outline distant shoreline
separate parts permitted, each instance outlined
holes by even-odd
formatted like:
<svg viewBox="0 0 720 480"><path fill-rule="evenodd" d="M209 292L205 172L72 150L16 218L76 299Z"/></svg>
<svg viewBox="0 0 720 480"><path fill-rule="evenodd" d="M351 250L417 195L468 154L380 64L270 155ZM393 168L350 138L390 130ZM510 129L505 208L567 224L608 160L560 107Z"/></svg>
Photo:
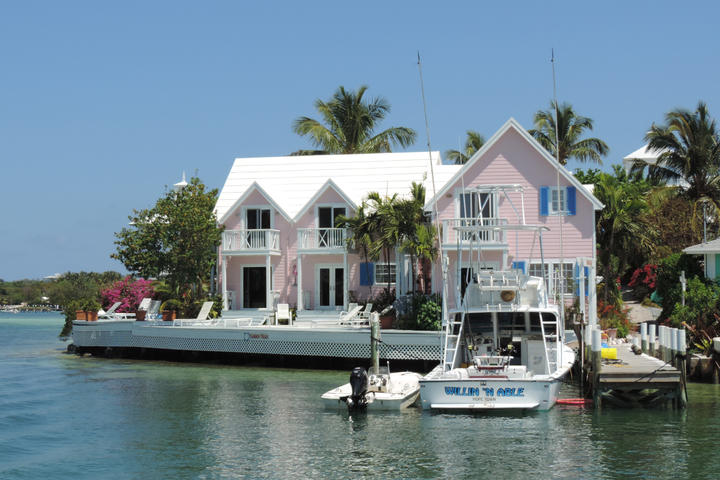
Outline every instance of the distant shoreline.
<svg viewBox="0 0 720 480"><path fill-rule="evenodd" d="M2 305L0 308L0 312L7 313L34 312L54 312L61 311L60 307L56 305L49 306L47 305Z"/></svg>

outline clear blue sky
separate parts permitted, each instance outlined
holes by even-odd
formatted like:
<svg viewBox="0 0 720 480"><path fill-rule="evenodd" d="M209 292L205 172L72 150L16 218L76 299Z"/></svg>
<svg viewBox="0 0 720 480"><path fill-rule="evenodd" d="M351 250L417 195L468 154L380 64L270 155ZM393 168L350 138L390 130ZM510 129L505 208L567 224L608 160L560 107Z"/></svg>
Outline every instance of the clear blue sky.
<svg viewBox="0 0 720 480"><path fill-rule="evenodd" d="M550 51L555 48L558 97L595 122L594 135L606 140L611 150L604 169L643 144L644 134L653 122L661 123L667 111L679 107L694 109L700 99L706 101L712 114L720 115L720 38L717 27L720 10L718 2L608 1L587 5L583 2L344 2L136 1L5 1L0 6L0 279L40 278L57 272L123 270L122 265L108 257L114 250L114 233L124 227L132 210L150 207L185 172L198 175L208 185L220 189L235 157L282 155L310 145L291 131L292 120L301 115L315 116L314 99L328 99L339 85L354 89L365 83L371 95L383 95L393 107L383 126L410 126L420 134L412 150L425 150L426 140L416 56L421 51L433 149L442 151L459 146L469 128L490 136L511 116L530 129L534 112L547 107L552 95Z"/></svg>

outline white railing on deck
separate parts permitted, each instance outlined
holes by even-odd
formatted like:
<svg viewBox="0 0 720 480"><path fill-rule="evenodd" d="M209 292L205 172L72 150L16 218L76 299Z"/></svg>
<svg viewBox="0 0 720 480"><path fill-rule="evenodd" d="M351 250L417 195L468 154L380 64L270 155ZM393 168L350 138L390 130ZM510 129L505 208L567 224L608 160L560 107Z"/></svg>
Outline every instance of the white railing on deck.
<svg viewBox="0 0 720 480"><path fill-rule="evenodd" d="M345 228L302 228L298 230L298 249L316 249L320 250L327 249L345 249L347 236Z"/></svg>
<svg viewBox="0 0 720 480"><path fill-rule="evenodd" d="M223 251L258 251L279 250L279 231L270 229L244 229L242 230L230 230L223 232L222 242Z"/></svg>
<svg viewBox="0 0 720 480"><path fill-rule="evenodd" d="M461 230L456 230L455 227L465 227L463 228L501 226L509 224L506 218L456 218L452 219L443 220L443 244L457 244L459 238L461 245L480 244L486 243L491 244L505 243L506 239L505 232L501 230L496 231L494 230L478 229L473 231Z"/></svg>

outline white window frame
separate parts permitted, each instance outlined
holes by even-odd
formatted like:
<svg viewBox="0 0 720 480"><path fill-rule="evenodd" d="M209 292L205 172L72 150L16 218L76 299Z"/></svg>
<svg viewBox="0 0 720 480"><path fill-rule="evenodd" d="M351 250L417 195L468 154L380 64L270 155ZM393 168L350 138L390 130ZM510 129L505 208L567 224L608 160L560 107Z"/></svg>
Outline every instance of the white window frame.
<svg viewBox="0 0 720 480"><path fill-rule="evenodd" d="M388 266L390 271L387 274L392 276L390 283L390 285L395 285L397 276L397 266L395 262L392 262L388 264L384 262L374 262L374 285L379 286L385 285L385 286L389 285L387 281L379 281L379 276L378 267L385 269L386 266Z"/></svg>
<svg viewBox="0 0 720 480"><path fill-rule="evenodd" d="M247 223L247 210L270 210L270 229L274 229L274 218L275 212L271 205L266 204L264 205L249 205L243 206L242 210L241 219L242 229L249 230Z"/></svg>
<svg viewBox="0 0 720 480"><path fill-rule="evenodd" d="M455 218L475 218L473 217L461 217L462 210L462 206L464 199L464 195L473 193L471 194L477 195L477 192L469 192L459 188L455 190ZM498 212L498 197L496 193L484 192L486 194L491 196L490 205L490 216L485 218L497 218ZM481 209L482 205L480 202L480 198L478 198L478 208Z"/></svg>
<svg viewBox="0 0 720 480"><path fill-rule="evenodd" d="M549 297L556 297L556 291L558 286L557 281L557 269L560 264L559 260L546 260L545 265L545 271L548 275L547 282ZM564 276L565 286L564 298L573 298L575 294L575 277L574 272L575 262L565 260L563 263L565 267L565 272L570 274ZM542 266L542 262L533 262L528 264L528 274L532 276L537 276L542 278L542 272L535 272L534 269Z"/></svg>
<svg viewBox="0 0 720 480"><path fill-rule="evenodd" d="M345 208L345 216L347 217L351 216L349 214L350 209L347 204L339 203L323 203L315 205L315 228L321 228L319 225L319 210L322 208L332 208L333 210L339 208ZM333 227L322 227L325 228L338 228L335 223L335 219L333 216L332 221Z"/></svg>
<svg viewBox="0 0 720 480"><path fill-rule="evenodd" d="M568 194L566 187L549 186L548 191L548 216L560 216L568 214L567 201ZM557 193L558 199L558 208L555 208L555 202L554 198Z"/></svg>

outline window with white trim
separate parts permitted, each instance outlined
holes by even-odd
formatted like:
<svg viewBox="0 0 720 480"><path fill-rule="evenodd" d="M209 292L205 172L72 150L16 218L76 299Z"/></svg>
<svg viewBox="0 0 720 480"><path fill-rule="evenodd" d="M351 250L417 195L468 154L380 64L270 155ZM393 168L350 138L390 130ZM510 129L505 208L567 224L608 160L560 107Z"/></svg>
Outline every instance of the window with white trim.
<svg viewBox="0 0 720 480"><path fill-rule="evenodd" d="M387 263L375 263L375 285L381 285L394 284L396 277L396 263L385 264Z"/></svg>
<svg viewBox="0 0 720 480"><path fill-rule="evenodd" d="M550 187L550 192L549 215L560 215L566 213L567 211L566 189L563 187L559 188L555 187Z"/></svg>
<svg viewBox="0 0 720 480"><path fill-rule="evenodd" d="M549 288L549 295L553 297L560 294L561 264L562 268L564 289L563 289L565 296L574 295L576 286L574 276L574 263L547 262L545 266L544 276L541 263L530 263L528 270L528 275L544 278Z"/></svg>

